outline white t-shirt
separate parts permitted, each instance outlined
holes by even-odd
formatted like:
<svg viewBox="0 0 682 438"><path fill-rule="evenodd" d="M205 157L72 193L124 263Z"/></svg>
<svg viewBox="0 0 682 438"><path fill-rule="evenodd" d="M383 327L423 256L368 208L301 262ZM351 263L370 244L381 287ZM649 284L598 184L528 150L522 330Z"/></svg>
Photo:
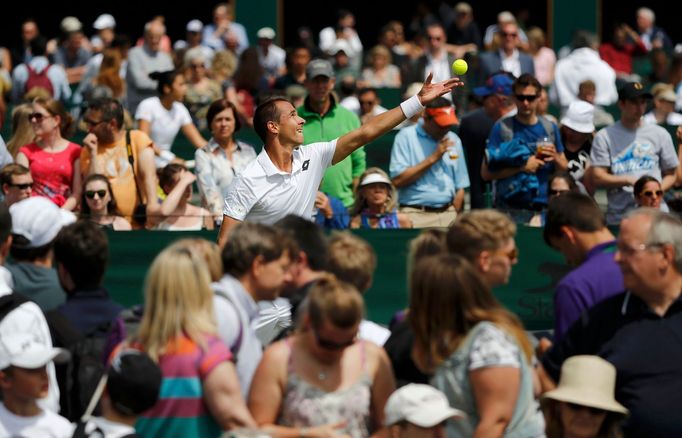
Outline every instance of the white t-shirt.
<svg viewBox="0 0 682 438"><path fill-rule="evenodd" d="M184 105L178 102L174 102L170 110L167 110L162 104L159 97L150 97L142 101L137 108L135 115L135 120L145 120L149 122L151 130L150 135L155 144L163 151L170 151L172 145L181 127L192 123L191 115ZM157 167L163 167L175 157L164 153L164 157L155 157Z"/></svg>
<svg viewBox="0 0 682 438"><path fill-rule="evenodd" d="M71 438L73 431L73 426L68 420L48 410L43 410L40 414L30 417L17 416L6 409L4 403L0 403L0 437L25 438Z"/></svg>
<svg viewBox="0 0 682 438"><path fill-rule="evenodd" d="M135 433L135 429L131 426L120 423L113 422L102 417L92 417L88 422L85 429L86 433L90 436L100 437L101 435L97 434L93 434L98 428L103 434L102 438L121 438Z"/></svg>
<svg viewBox="0 0 682 438"><path fill-rule="evenodd" d="M293 152L292 173L282 172L274 166L264 148L255 161L251 162L243 172L235 178L225 199L224 215L240 221L247 221L272 224L291 213L312 220L316 194L326 169L330 166L335 152L337 139L330 142L321 142L295 148Z"/></svg>
<svg viewBox="0 0 682 438"><path fill-rule="evenodd" d="M668 125L677 126L682 125L682 114L674 112L670 112L666 118L666 124ZM642 122L646 124L658 124L653 110L642 117Z"/></svg>

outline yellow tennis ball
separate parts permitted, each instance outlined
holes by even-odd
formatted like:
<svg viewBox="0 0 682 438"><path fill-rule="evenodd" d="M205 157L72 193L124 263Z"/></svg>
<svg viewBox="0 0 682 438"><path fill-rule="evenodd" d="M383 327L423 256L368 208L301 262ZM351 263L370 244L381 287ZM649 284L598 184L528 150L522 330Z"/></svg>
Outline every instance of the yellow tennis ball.
<svg viewBox="0 0 682 438"><path fill-rule="evenodd" d="M462 59L458 59L453 62L452 66L452 70L455 75L463 75L467 72L468 68L468 66L467 62Z"/></svg>

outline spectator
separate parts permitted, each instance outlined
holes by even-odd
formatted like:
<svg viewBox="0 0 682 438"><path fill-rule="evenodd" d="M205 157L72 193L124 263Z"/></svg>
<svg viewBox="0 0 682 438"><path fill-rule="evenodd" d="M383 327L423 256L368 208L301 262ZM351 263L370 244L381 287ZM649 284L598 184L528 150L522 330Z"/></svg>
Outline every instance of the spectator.
<svg viewBox="0 0 682 438"><path fill-rule="evenodd" d="M501 71L506 71L511 73L516 77L525 74L535 75L535 68L533 58L529 55L518 50L521 46L519 35L520 35L518 25L514 22L509 22L501 25L499 32L500 43L499 48L482 53L479 58L480 78L486 78L495 73Z"/></svg>
<svg viewBox="0 0 682 438"><path fill-rule="evenodd" d="M35 302L28 300L13 292L13 285L12 274L4 265L11 247L12 239L12 217L8 208L4 203L0 203L0 296L4 304L3 308L5 315L0 321L0 339L8 338L14 338L20 333L29 333L32 337L32 341L50 350L53 346L50 331L42 311ZM37 402L42 409L54 412L59 412L60 393L56 378L54 364L50 363L47 367L48 381L48 392L46 396Z"/></svg>
<svg viewBox="0 0 682 438"><path fill-rule="evenodd" d="M230 349L234 357L241 390L244 398L248 396L256 368L261 360L263 347L253 327L259 312L259 301L275 301L279 296L284 284L290 282L290 263L295 251L293 241L281 230L265 225L253 223L243 223L231 230L229 242L222 251L222 259L225 275L217 282L212 285L214 296L213 300L218 328L218 336Z"/></svg>
<svg viewBox="0 0 682 438"><path fill-rule="evenodd" d="M653 102L654 106L652 110L644 115L642 119L642 123L647 124L653 124L674 126L678 126L682 125L682 114L675 112L675 104L677 97L672 87L667 84L658 83L651 88L651 92L653 96Z"/></svg>
<svg viewBox="0 0 682 438"><path fill-rule="evenodd" d="M546 37L544 31L538 27L534 27L528 30L529 53L532 57L535 70L535 75L543 87L549 86L554 81L554 71L556 63L556 56L553 50L546 45Z"/></svg>
<svg viewBox="0 0 682 438"><path fill-rule="evenodd" d="M47 368L54 361L63 361L68 360L68 353L61 349L47 347L38 343L27 333L14 333L10 335L5 333L0 339L0 388L2 388L2 401L0 405L0 436L52 436L60 438L72 437L72 427L69 421L55 413L40 407L37 401L47 396L49 388Z"/></svg>
<svg viewBox="0 0 682 438"><path fill-rule="evenodd" d="M385 410L386 424L390 429L392 438L421 438L445 436L444 423L448 420L462 418L464 413L456 409L451 408L445 394L430 386L422 384L409 384L395 391L388 399Z"/></svg>
<svg viewBox="0 0 682 438"><path fill-rule="evenodd" d="M452 23L448 25L446 30L447 36L447 41L451 44L464 47L464 52L476 52L483 47L481 34L478 25L474 20L473 14L473 10L470 4L465 2L459 2L454 7L455 17Z"/></svg>
<svg viewBox="0 0 682 438"><path fill-rule="evenodd" d="M87 436L91 436L95 433L101 433L104 437L115 436L135 436L135 424L139 416L152 407L157 403L161 388L162 377L160 368L147 354L131 349L122 349L113 357L106 373L107 377L105 389L102 393L101 402L102 415L98 417L90 417L87 422L81 426L83 430L75 429L74 438L81 438L78 432L82 432Z"/></svg>
<svg viewBox="0 0 682 438"><path fill-rule="evenodd" d="M220 99L215 101L209 106L206 117L207 125L213 135L207 145L195 151L197 185L202 198L202 205L211 212L217 222L222 218L222 211L229 187L236 175L241 174L248 164L256 158L256 152L251 145L235 138L235 133L242 127L235 105L227 99Z"/></svg>
<svg viewBox="0 0 682 438"><path fill-rule="evenodd" d="M177 70L154 72L150 74L150 79L156 81L158 96L146 98L138 105L135 117L141 131L148 135L154 143L155 149L155 166L159 169L172 162L183 163L171 150L179 129L196 148L200 148L206 145L206 141L201 135L193 122L189 112L182 102L186 94L187 86L184 76Z"/></svg>
<svg viewBox="0 0 682 438"><path fill-rule="evenodd" d="M591 80L587 79L579 84L578 89L578 100L590 103L594 108L594 123L595 127L603 127L611 125L615 122L613 115L604 110L602 106L595 104L596 90L596 84Z"/></svg>
<svg viewBox="0 0 682 438"><path fill-rule="evenodd" d="M187 24L185 28L186 32L186 39L187 49L186 53L195 48L202 54L207 66L211 64L216 52L210 47L202 44L202 34L204 26L200 20L196 19L192 19Z"/></svg>
<svg viewBox="0 0 682 438"><path fill-rule="evenodd" d="M382 26L379 32L378 44L388 49L392 62L392 64L398 68L400 73L401 83L405 85L411 80L411 60L408 55L402 52L398 46L398 39L395 28L389 24ZM345 74L342 72L337 72L337 77L342 81ZM346 74L352 74L354 71L350 71ZM346 44L345 41L337 41L340 42Z"/></svg>
<svg viewBox="0 0 682 438"><path fill-rule="evenodd" d="M260 63L265 71L265 75L268 82L268 86L272 87L277 77L281 76L282 74L286 73L286 67L285 63L286 55L285 51L273 42L276 36L274 29L267 27L263 27L257 31L258 44L257 49Z"/></svg>
<svg viewBox="0 0 682 438"><path fill-rule="evenodd" d="M22 146L17 154L16 162L30 169L35 182L31 196L42 196L48 198L58 206L68 210L73 210L77 208L81 189L80 161L81 147L63 138L69 134L72 123L71 115L66 112L62 104L55 100L39 98L33 101L33 113L28 117L36 137L35 142Z"/></svg>
<svg viewBox="0 0 682 438"><path fill-rule="evenodd" d="M548 179L548 202L554 198L569 192L581 192L576 182L573 178L570 173L563 171L555 171ZM541 227L545 226L547 212L545 208L540 213L536 213L529 222L528 225L534 227Z"/></svg>
<svg viewBox="0 0 682 438"><path fill-rule="evenodd" d="M377 167L373 167L366 170L361 177L356 193L355 200L352 210L351 228L412 228L412 222L408 216L397 211L398 195L395 187L384 171ZM363 292L363 287L357 289Z"/></svg>
<svg viewBox="0 0 682 438"><path fill-rule="evenodd" d="M238 379L230 352L217 335L210 283L210 275L204 260L180 242L163 250L154 260L147 275L145 295L145 308L138 332L129 342L130 347L144 351L160 366L162 374L162 386L169 389L162 392L156 405L142 414L136 424L136 431L143 436L163 431L164 437L207 436L218 437L223 430L255 425L240 393ZM193 403L200 408L187 413L187 403ZM182 389L189 385L196 389L189 394Z"/></svg>
<svg viewBox="0 0 682 438"><path fill-rule="evenodd" d="M555 124L543 117L537 115L538 98L542 87L535 77L525 73L513 83L514 100L518 111L514 117L504 118L495 123L488 139L485 159L482 164L481 175L486 180L494 180L495 208L507 210L513 213L517 221L527 223L531 216L526 210L540 211L547 204L547 179L555 168L565 170L567 165L558 128Z"/></svg>
<svg viewBox="0 0 682 438"><path fill-rule="evenodd" d="M600 356L615 366L617 374L615 397L631 414L623 425L624 436L678 436L682 431L682 423L676 415L676 406L682 402L681 381L682 359L676 354L679 343L676 337L670 335L671 330L679 330L681 318L679 297L682 283L682 269L679 249L682 244L682 222L674 216L652 209L639 209L628 214L621 223L615 258L621 269L626 291L605 300L583 314L569 330L563 340L552 347L542 358L541 376L550 376L552 380L544 379L544 389L552 389L559 379L560 369L566 359L573 356L586 354Z"/></svg>
<svg viewBox="0 0 682 438"><path fill-rule="evenodd" d="M239 56L249 45L248 37L245 27L241 24L234 21L235 16L234 5L230 3L218 3L213 10L213 23L208 24L204 27L202 44L215 50L216 52L230 47L234 50L235 55Z"/></svg>
<svg viewBox="0 0 682 438"><path fill-rule="evenodd" d="M85 102L92 100L98 97L108 97L115 98L120 101L125 101L126 97L126 84L124 80L121 76L121 71L123 64L121 49L112 47L106 49L101 52L98 72L95 77L91 77L87 72L77 90L82 96Z"/></svg>
<svg viewBox="0 0 682 438"><path fill-rule="evenodd" d="M187 77L186 90L182 98L179 102L183 103L188 108L194 124L201 130L206 130L205 120L206 113L210 104L225 95L222 84L210 77L208 69L210 60L205 55L200 47L195 47L187 51L184 56L184 69Z"/></svg>
<svg viewBox="0 0 682 438"><path fill-rule="evenodd" d="M627 24L623 23L614 27L612 42L604 43L599 47L599 53L602 59L610 65L616 73L617 77L625 81L634 81L641 80L637 74L633 75L633 57L647 54L647 49L639 35Z"/></svg>
<svg viewBox="0 0 682 438"><path fill-rule="evenodd" d="M65 294L59 282L57 272L53 267L53 246L55 238L62 227L74 222L76 218L71 212L61 209L43 197L33 197L14 204L10 210L12 217L12 244L10 248L10 254L15 262L7 267L12 274L14 286L13 291L20 294L37 303L44 312L54 309L65 302Z"/></svg>
<svg viewBox="0 0 682 438"><path fill-rule="evenodd" d="M588 79L596 83L596 95L593 104L604 105L611 105L617 101L616 74L612 67L602 60L597 52L599 41L596 35L583 31L576 34L572 53L557 62L555 70L555 79L550 90L550 99L564 110L572 102L577 99L579 84Z"/></svg>
<svg viewBox="0 0 682 438"><path fill-rule="evenodd" d="M24 101L29 101L38 96L53 98L66 104L71 96L71 91L65 70L59 65L50 63L47 54L47 40L39 35L30 40L29 46L31 55L29 60L17 65L12 72L12 87L11 94L13 102L18 104ZM39 80L35 77L44 73L47 77L49 84L43 80Z"/></svg>
<svg viewBox="0 0 682 438"><path fill-rule="evenodd" d="M81 81L86 69L87 64L92 55L89 49L89 43L82 31L82 23L75 17L65 17L62 21L60 26L62 31L63 37L53 56L55 63L62 66L66 72L69 84L76 84Z"/></svg>
<svg viewBox="0 0 682 438"><path fill-rule="evenodd" d="M503 308L484 284L470 263L463 258L455 255L436 255L418 261L410 281L410 322L415 334L413 356L417 365L425 372L432 373L431 384L446 395L451 406L466 412L467 419L446 424L448 436L499 436L503 434L525 436L541 436L544 431L544 421L533 393L532 347L518 318Z"/></svg>
<svg viewBox="0 0 682 438"><path fill-rule="evenodd" d="M81 153L81 172L86 177L93 174L102 174L108 178L121 213L128 221L132 223L134 213L138 206L144 206L144 211L138 211L134 218L143 223L138 226L144 226L147 213L157 213L159 206L157 198L157 184L152 140L143 132L138 130L126 131L123 124L124 112L121 103L114 99L104 98L90 102L83 119L88 127L88 134L83 140L84 146Z"/></svg>
<svg viewBox="0 0 682 438"><path fill-rule="evenodd" d="M335 85L335 78L332 66L327 60L315 59L308 64L305 84L308 94L303 105L297 108L298 116L305 121L303 128L304 143L309 144L324 141L330 141L349 133L360 126L360 122L357 116L341 106L332 92ZM352 152L339 164L325 170L320 189L325 193L341 200L347 209L353 204L353 187L357 184L357 180L366 168L365 149L361 147Z"/></svg>
<svg viewBox="0 0 682 438"><path fill-rule="evenodd" d="M158 213L162 216L155 226L156 230L179 231L185 231L206 229L211 231L214 227L213 217L208 210L191 204L192 194L192 185L196 180L196 176L181 164L170 163L159 171L159 185L165 194L165 198Z"/></svg>
<svg viewBox="0 0 682 438"><path fill-rule="evenodd" d="M661 48L670 53L672 50L672 43L669 37L663 29L654 25L655 23L655 13L650 8L642 7L637 10L636 18L638 30L643 43L647 50L651 51L652 49Z"/></svg>
<svg viewBox="0 0 682 438"><path fill-rule="evenodd" d="M388 358L383 350L371 342L357 340L358 328L363 316L363 299L354 287L329 275L322 278L310 289L307 310L299 331L290 338L276 343L267 349L253 379L249 400L249 407L259 425L277 433L293 433L297 435L328 436L336 432L356 436L368 436L372 433L383 433L384 406L395 385Z"/></svg>
<svg viewBox="0 0 682 438"><path fill-rule="evenodd" d="M14 160L18 152L21 147L27 144L33 143L35 140L35 133L31 125L29 117L33 112L33 105L28 103L24 103L15 106L12 111L12 120L11 131L12 135L7 143L7 150Z"/></svg>
<svg viewBox="0 0 682 438"><path fill-rule="evenodd" d="M600 437L616 437L621 435L620 423L629 411L615 399L614 395L616 383L616 370L610 363L596 356L580 355L566 360L562 367L559 387L543 395L543 406L547 423L547 438L559 438L567 436Z"/></svg>
<svg viewBox="0 0 682 438"><path fill-rule="evenodd" d="M662 189L661 184L655 177L648 175L644 175L636 181L633 187L633 193L637 207L645 207L657 209L660 209L664 193Z"/></svg>
<svg viewBox="0 0 682 438"><path fill-rule="evenodd" d="M274 81L273 89L282 90L286 89L286 87L293 84L304 85L306 77L306 67L311 59L311 53L309 49L303 46L298 46L287 49L286 63L287 69L286 74L280 76Z"/></svg>
<svg viewBox="0 0 682 438"><path fill-rule="evenodd" d="M81 208L79 217L90 221L97 224L103 228L107 228L116 231L126 231L131 229L131 225L125 218L121 216L117 206L109 179L105 176L100 174L92 174L85 179L83 186L83 192L80 204Z"/></svg>
<svg viewBox="0 0 682 438"><path fill-rule="evenodd" d="M590 155L595 128L593 121L594 119L594 106L584 101L574 101L569 106L564 116L561 120L560 132L565 154L567 161L567 170L570 174L575 182L580 183L587 193L591 195L594 193L594 188L589 177L589 173L586 173L590 166Z"/></svg>
<svg viewBox="0 0 682 438"><path fill-rule="evenodd" d="M387 111L385 107L381 106L381 101L375 88L362 88L357 93L360 110L359 116L362 124L364 124L372 118Z"/></svg>
<svg viewBox="0 0 682 438"><path fill-rule="evenodd" d="M40 35L40 31L37 24L36 20L32 18L27 18L21 22L21 44L19 47L15 47L11 50L12 60L12 64L16 66L22 63L27 63L32 59L33 55L31 51L30 42L36 37Z"/></svg>
<svg viewBox="0 0 682 438"><path fill-rule="evenodd" d="M393 184L399 189L400 212L406 214L416 228L435 226L447 227L464 207L464 189L470 185L460 138L450 130L459 123L452 103L443 97L439 97L426 105L422 123L402 129L396 137L391 151L390 172Z"/></svg>
<svg viewBox="0 0 682 438"><path fill-rule="evenodd" d="M489 134L496 121L517 110L509 96L512 94L513 79L503 71L488 78L484 85L473 89L474 95L483 99L483 107L467 113L462 117L458 133L465 151L467 168L470 181L470 209L486 208L486 200L487 184L481 176L481 167Z"/></svg>
<svg viewBox="0 0 682 438"><path fill-rule="evenodd" d="M382 45L377 45L372 48L369 53L369 60L368 67L362 70L361 80L364 86L379 88L400 88L402 84L400 70L397 66L393 65L390 50Z"/></svg>
<svg viewBox="0 0 682 438"><path fill-rule="evenodd" d="M545 118L558 125L559 123L557 119L553 114L549 113L549 100L548 93L546 89L542 88L539 95L538 100L537 115Z"/></svg>
<svg viewBox="0 0 682 438"><path fill-rule="evenodd" d="M506 24L514 24L518 26L517 20L511 12L507 11L503 11L497 14L497 22L487 27L484 34L483 42L485 50L490 51L497 49L501 44L500 38L501 34L500 34L502 27ZM528 39L523 29L518 29L518 38L522 47L528 44Z"/></svg>
<svg viewBox="0 0 682 438"><path fill-rule="evenodd" d="M329 272L335 275L338 280L351 284L364 296L371 287L377 263L376 255L371 245L364 240L348 232L336 232L330 237L329 252ZM367 319L363 319L360 324L358 334L359 339L370 341L382 347L391 334L388 329Z"/></svg>
<svg viewBox="0 0 682 438"><path fill-rule="evenodd" d="M631 187L640 176L651 175L660 180L663 191L670 189L676 181L675 171L679 164L671 138L668 132L660 126L643 124L641 120L649 100L653 96L645 91L641 82L626 83L619 91L619 106L621 113L621 118L618 123L599 131L595 137L591 150L592 174L595 186L609 188L607 195L607 224L617 224L628 209L634 207L635 201Z"/></svg>
<svg viewBox="0 0 682 438"><path fill-rule="evenodd" d="M560 280L556 287L553 301L554 305L554 337L556 344L561 341L572 324L587 310L604 300L623 291L623 276L614 259L616 244L614 236L606 226L605 218L598 205L588 196L578 193L565 193L550 200L544 231L544 239L547 244L561 253L568 264L576 268Z"/></svg>
<svg viewBox="0 0 682 438"><path fill-rule="evenodd" d="M333 26L329 26L322 29L319 34L319 48L325 53L329 55L331 47L335 41L342 39L348 42L352 52L347 54L351 60L351 64L358 71L362 63L363 46L355 28L355 17L353 13L345 9L339 9L336 14L337 18L337 23Z"/></svg>
<svg viewBox="0 0 682 438"><path fill-rule="evenodd" d="M115 32L116 22L114 17L110 14L105 13L99 15L93 23L92 27L96 30L96 34L90 40L91 48L94 53L98 53L111 46L115 36Z"/></svg>
<svg viewBox="0 0 682 438"><path fill-rule="evenodd" d="M455 56L447 51L446 46L447 42L445 32L442 26L438 23L433 23L428 25L425 34L427 39L426 44L425 53L418 57L414 63L412 77L412 82L422 82L429 74L433 74L433 81L439 81L452 77L451 66L455 59Z"/></svg>
<svg viewBox="0 0 682 438"><path fill-rule="evenodd" d="M4 204L8 207L22 200L30 197L33 184L33 179L28 168L19 164L12 163L4 166L0 172L0 183L2 186L2 193L4 197Z"/></svg>
<svg viewBox="0 0 682 438"><path fill-rule="evenodd" d="M137 107L145 98L154 97L157 92L158 82L150 77L151 72L160 72L173 70L174 66L171 56L167 53L161 50L161 42L166 33L165 25L158 21L151 21L145 24L143 45L133 48L129 51L126 75L127 93L127 108L131 114L136 114Z"/></svg>

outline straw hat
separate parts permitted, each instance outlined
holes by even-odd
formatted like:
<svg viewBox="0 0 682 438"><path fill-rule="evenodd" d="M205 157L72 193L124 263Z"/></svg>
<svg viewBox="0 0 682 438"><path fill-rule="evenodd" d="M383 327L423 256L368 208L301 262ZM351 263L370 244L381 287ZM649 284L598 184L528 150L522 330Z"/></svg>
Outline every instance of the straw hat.
<svg viewBox="0 0 682 438"><path fill-rule="evenodd" d="M623 414L628 414L628 410L622 405L616 401L614 397L616 376L616 370L614 366L605 360L597 356L580 355L571 357L565 361L561 369L561 375L559 384L557 388L544 394L542 398L566 402Z"/></svg>

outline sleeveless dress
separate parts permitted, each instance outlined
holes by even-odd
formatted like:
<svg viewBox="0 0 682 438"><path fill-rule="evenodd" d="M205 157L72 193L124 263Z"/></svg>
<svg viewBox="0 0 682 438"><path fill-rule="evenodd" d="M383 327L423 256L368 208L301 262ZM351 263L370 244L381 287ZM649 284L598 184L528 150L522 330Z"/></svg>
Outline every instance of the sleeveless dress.
<svg viewBox="0 0 682 438"><path fill-rule="evenodd" d="M377 229L396 229L400 227L397 215L397 209L385 214L378 217ZM361 212L361 228L372 228L369 220L371 216L365 210Z"/></svg>
<svg viewBox="0 0 682 438"><path fill-rule="evenodd" d="M363 370L362 376L353 384L347 388L330 392L325 391L304 380L296 374L292 364L291 353L291 342L289 337L286 342L290 351L287 384L282 402L282 408L276 424L293 427L314 427L331 423L346 422L345 428L338 431L339 434L347 434L354 438L364 438L370 436L370 417L372 377L367 373L364 340L361 346L361 358Z"/></svg>

